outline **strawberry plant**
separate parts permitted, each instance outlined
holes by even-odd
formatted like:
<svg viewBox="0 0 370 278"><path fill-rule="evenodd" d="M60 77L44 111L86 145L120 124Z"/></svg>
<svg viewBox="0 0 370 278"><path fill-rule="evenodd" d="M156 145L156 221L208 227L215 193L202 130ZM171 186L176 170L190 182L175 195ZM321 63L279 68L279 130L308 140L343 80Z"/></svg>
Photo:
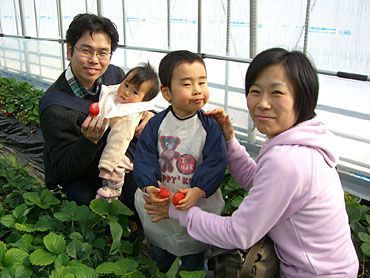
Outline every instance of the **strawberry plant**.
<svg viewBox="0 0 370 278"><path fill-rule="evenodd" d="M141 240L137 239L131 242L127 240L130 233L128 226L128 216L133 213L122 203L116 200L109 203L102 199L93 200L89 206L79 206L75 203L63 199L57 198L55 193L43 188L39 181L28 174L27 168L19 164L13 155L0 158L0 223L0 271L1 277L86 277L113 276L152 277L165 277L160 272L153 261L140 254Z"/></svg>
<svg viewBox="0 0 370 278"><path fill-rule="evenodd" d="M37 127L39 126L39 119L38 102L40 98L43 94L43 91L35 88L30 84L26 82L22 81L18 81L13 78L6 78L0 77L0 113L6 116L14 116L17 120L25 125L33 125Z"/></svg>

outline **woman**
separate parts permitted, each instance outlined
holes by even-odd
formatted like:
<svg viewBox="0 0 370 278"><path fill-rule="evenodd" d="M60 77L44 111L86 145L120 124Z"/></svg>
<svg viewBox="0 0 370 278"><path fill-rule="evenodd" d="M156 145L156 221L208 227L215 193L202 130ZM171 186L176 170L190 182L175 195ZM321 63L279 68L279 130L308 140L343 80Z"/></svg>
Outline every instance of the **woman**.
<svg viewBox="0 0 370 278"><path fill-rule="evenodd" d="M264 51L256 56L248 68L245 81L248 109L257 129L268 137L262 148L255 162L237 141L229 118L221 108L211 111L207 114L215 118L223 129L228 148L229 169L232 175L249 194L234 213L229 217L216 216L193 206L187 211L179 211L173 205L163 206L147 203L146 207L154 222L167 217L179 220L180 224L186 227L193 238L226 249L248 249L266 234L273 240L280 263L280 276L285 277L356 277L358 270L358 260L351 237L341 183L335 168L337 161L332 135L316 116L314 110L317 103L319 86L317 72L304 54L297 51L289 52L278 47Z"/></svg>

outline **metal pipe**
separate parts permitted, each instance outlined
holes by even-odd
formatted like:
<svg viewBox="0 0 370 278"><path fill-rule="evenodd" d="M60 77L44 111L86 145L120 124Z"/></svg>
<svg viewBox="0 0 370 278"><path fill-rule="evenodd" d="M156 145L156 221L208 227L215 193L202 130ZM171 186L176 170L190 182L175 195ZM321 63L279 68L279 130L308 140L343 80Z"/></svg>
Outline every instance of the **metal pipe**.
<svg viewBox="0 0 370 278"><path fill-rule="evenodd" d="M59 36L61 44L62 60L62 64L63 72L66 68L65 61L65 53L63 36L64 36L63 32L62 17L61 0L56 0L57 10L58 26Z"/></svg>
<svg viewBox="0 0 370 278"><path fill-rule="evenodd" d="M308 33L310 18L310 11L311 1L309 0L307 0L306 11L305 19L304 32L304 41L303 48L303 52L305 55L307 51L308 37Z"/></svg>
<svg viewBox="0 0 370 278"><path fill-rule="evenodd" d="M249 55L252 60L257 54L257 0L250 0L250 51Z"/></svg>
<svg viewBox="0 0 370 278"><path fill-rule="evenodd" d="M197 52L199 55L202 51L201 36L201 26L202 28L201 23L202 25L201 16L201 11L202 1L200 0L198 0L198 27L197 44Z"/></svg>
<svg viewBox="0 0 370 278"><path fill-rule="evenodd" d="M35 0L33 0L34 14L35 20L35 24L36 36L39 37L39 28L38 15L37 13L36 4Z"/></svg>
<svg viewBox="0 0 370 278"><path fill-rule="evenodd" d="M97 0L97 12L98 16L102 16L102 5L101 0Z"/></svg>
<svg viewBox="0 0 370 278"><path fill-rule="evenodd" d="M231 5L230 0L227 1L226 18L226 46L225 53L226 51L226 56L229 56L230 40L230 13ZM225 82L224 101L224 109L227 113L228 108L228 104L229 80L229 61L225 61Z"/></svg>
<svg viewBox="0 0 370 278"><path fill-rule="evenodd" d="M15 23L16 25L17 35L19 35L19 28L17 16L17 13L16 0L13 0L14 11Z"/></svg>
<svg viewBox="0 0 370 278"><path fill-rule="evenodd" d="M167 49L171 49L171 11L170 13L171 1L169 0L167 0Z"/></svg>
<svg viewBox="0 0 370 278"><path fill-rule="evenodd" d="M21 27L21 32L23 36L27 35L27 31L26 28L24 21L23 4L22 0L18 0L19 6L19 12Z"/></svg>
<svg viewBox="0 0 370 278"><path fill-rule="evenodd" d="M125 4L125 0L122 0L122 8L123 24L123 44L126 45L127 43L126 38L127 40L126 35L126 15Z"/></svg>

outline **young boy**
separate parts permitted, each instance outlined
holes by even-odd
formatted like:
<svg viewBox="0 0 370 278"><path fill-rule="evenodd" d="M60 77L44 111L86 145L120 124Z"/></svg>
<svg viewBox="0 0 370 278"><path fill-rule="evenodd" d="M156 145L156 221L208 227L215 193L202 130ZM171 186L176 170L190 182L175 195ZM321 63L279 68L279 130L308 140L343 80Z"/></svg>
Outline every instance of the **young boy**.
<svg viewBox="0 0 370 278"><path fill-rule="evenodd" d="M168 219L156 223L152 222L144 207L143 195L147 195L152 202L166 204L170 198L160 199L155 195L160 191L159 185L168 189L173 193L179 190L187 195L179 204L176 209L185 210L195 205L213 213L220 214L224 205L221 193L218 188L223 178L227 163L225 139L220 128L214 120L205 116L201 109L207 103L209 96L205 64L202 58L191 52L182 50L168 53L161 61L159 66L160 88L164 98L171 104L167 109L154 116L148 123L138 141L135 155L133 175L136 183L143 190L137 189L135 196L135 205L142 223L146 238L151 245L152 257L157 263L162 272L167 272L177 256L181 258L180 270L194 271L203 269L205 251L209 246L191 238L178 222Z"/></svg>
<svg viewBox="0 0 370 278"><path fill-rule="evenodd" d="M148 101L152 100L159 93L159 84L158 77L155 71L149 63L135 67L126 74L122 83L118 85L108 86L103 86L99 106L101 110L99 116L109 119L108 123L111 129L107 139L107 144L104 149L99 162L99 175L102 179L102 187L98 189L96 198L104 198L108 200L116 199L121 195L124 178L125 173L132 171L133 167L131 159L125 155L128 146L130 142L134 137L135 129L142 117L143 112L153 107Z"/></svg>

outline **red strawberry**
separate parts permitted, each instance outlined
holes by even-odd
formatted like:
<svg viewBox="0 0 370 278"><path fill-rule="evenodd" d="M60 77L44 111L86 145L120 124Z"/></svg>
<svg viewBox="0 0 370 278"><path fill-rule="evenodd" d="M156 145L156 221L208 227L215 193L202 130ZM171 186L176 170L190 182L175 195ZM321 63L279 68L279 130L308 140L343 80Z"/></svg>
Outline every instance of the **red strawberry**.
<svg viewBox="0 0 370 278"><path fill-rule="evenodd" d="M181 192L177 192L173 195L172 202L175 205L179 205L179 202L186 197L186 194Z"/></svg>
<svg viewBox="0 0 370 278"><path fill-rule="evenodd" d="M157 194L157 197L161 199L168 198L170 195L170 191L166 188L162 188L164 187L160 188L160 190Z"/></svg>
<svg viewBox="0 0 370 278"><path fill-rule="evenodd" d="M89 115L93 117L98 115L99 113L99 104L98 102L94 102L90 105L89 110Z"/></svg>

